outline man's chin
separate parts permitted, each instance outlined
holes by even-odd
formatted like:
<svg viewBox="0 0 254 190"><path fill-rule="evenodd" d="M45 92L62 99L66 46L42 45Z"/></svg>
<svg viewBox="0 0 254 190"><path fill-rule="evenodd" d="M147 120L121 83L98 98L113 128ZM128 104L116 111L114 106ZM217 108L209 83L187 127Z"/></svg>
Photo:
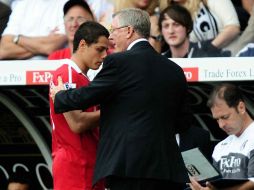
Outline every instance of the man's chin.
<svg viewBox="0 0 254 190"><path fill-rule="evenodd" d="M91 68L89 69L96 70L97 70L101 67L102 63L99 63L95 65Z"/></svg>
<svg viewBox="0 0 254 190"><path fill-rule="evenodd" d="M95 70L99 69L100 66L97 66L90 68L90 70Z"/></svg>
<svg viewBox="0 0 254 190"><path fill-rule="evenodd" d="M170 45L171 46L177 48L181 46L181 44L177 42L173 42L169 43Z"/></svg>

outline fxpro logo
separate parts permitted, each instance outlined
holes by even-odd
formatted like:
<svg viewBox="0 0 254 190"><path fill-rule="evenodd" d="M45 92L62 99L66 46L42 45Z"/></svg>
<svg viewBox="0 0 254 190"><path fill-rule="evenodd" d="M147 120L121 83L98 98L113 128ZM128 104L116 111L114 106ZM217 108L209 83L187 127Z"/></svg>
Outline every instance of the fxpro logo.
<svg viewBox="0 0 254 190"><path fill-rule="evenodd" d="M239 173L241 171L240 168L241 162L241 158L234 156L230 156L226 157L222 157L220 163L220 171L223 173L231 173L231 174L235 173Z"/></svg>
<svg viewBox="0 0 254 190"><path fill-rule="evenodd" d="M197 82L199 80L198 75L198 71L199 71L197 67L195 68L183 68L184 73L186 78L188 82Z"/></svg>
<svg viewBox="0 0 254 190"><path fill-rule="evenodd" d="M42 85L47 84L49 83L52 76L52 72L54 71L27 71L26 76L26 84L29 85Z"/></svg>

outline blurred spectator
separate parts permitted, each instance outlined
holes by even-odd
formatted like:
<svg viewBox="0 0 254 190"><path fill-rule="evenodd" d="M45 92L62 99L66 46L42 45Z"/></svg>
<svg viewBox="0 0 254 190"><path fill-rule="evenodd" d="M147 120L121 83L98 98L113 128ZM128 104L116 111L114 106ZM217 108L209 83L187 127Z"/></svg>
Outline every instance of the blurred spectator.
<svg viewBox="0 0 254 190"><path fill-rule="evenodd" d="M112 20L112 15L114 11L114 7L113 0L86 0L89 5L91 8L97 21L101 24L105 26L107 28L109 28L110 24Z"/></svg>
<svg viewBox="0 0 254 190"><path fill-rule="evenodd" d="M159 17L159 11L157 8L156 11L154 14L150 16L151 28L150 33L149 42L157 52L161 53L164 44L163 43L161 32L160 32L158 23Z"/></svg>
<svg viewBox="0 0 254 190"><path fill-rule="evenodd" d="M66 0L24 0L20 1L15 1L15 5L13 9L7 26L3 33L2 38L0 44L0 59L44 59L52 52L57 49L61 48L65 44L66 40L63 21L63 6Z"/></svg>
<svg viewBox="0 0 254 190"><path fill-rule="evenodd" d="M115 0L115 10L116 12L125 8L131 8L129 7L139 8L148 12L150 16L151 27L149 41L150 43L154 48L157 52L161 52L161 41L162 39L158 25L158 21L159 13L157 8L159 4L159 1L157 0L145 0L147 1L141 0Z"/></svg>
<svg viewBox="0 0 254 190"><path fill-rule="evenodd" d="M166 57L171 58L176 58L199 57L219 57L223 55L221 50L213 46L210 41L205 41L194 43L195 42L190 42L189 38L189 34L191 33L193 26L192 18L190 13L185 7L175 4L168 7L162 11L159 20L159 26L161 30L163 37L165 41L169 46L169 50L163 53Z"/></svg>
<svg viewBox="0 0 254 190"><path fill-rule="evenodd" d="M116 0L114 1L115 7L115 12L117 12L125 8L139 8L148 12L150 14L148 15L153 15L155 13L155 9L158 5L158 0L126 0Z"/></svg>
<svg viewBox="0 0 254 190"><path fill-rule="evenodd" d="M194 21L193 30L190 35L190 41L196 42L200 41L211 40L213 45L218 48L224 48L229 44L239 35L240 31L240 26L237 14L231 1L232 0L171 0L167 0L166 4L164 0L161 0L160 5L162 11L165 7L165 5L170 5L176 3L181 5L187 8L190 12Z"/></svg>
<svg viewBox="0 0 254 190"><path fill-rule="evenodd" d="M240 36L233 41L226 49L231 51L232 56L234 56L243 48L249 43L254 43L254 7L253 5L251 15L248 21L248 25L247 26Z"/></svg>
<svg viewBox="0 0 254 190"><path fill-rule="evenodd" d="M254 57L254 43L250 43L248 44L241 50L240 51L236 56L243 57Z"/></svg>
<svg viewBox="0 0 254 190"><path fill-rule="evenodd" d="M88 4L83 0L70 0L65 3L63 10L64 14L64 22L65 30L68 42L68 47L67 47L63 49L57 50L50 54L48 58L50 60L54 60L61 59L70 58L73 51L73 45L74 35L77 30L81 24L87 21L93 21L94 19L93 14Z"/></svg>
<svg viewBox="0 0 254 190"><path fill-rule="evenodd" d="M0 3L0 40L2 35L2 34L4 30L6 27L7 23L9 19L10 13L11 15L11 11L10 7L5 4L1 2Z"/></svg>

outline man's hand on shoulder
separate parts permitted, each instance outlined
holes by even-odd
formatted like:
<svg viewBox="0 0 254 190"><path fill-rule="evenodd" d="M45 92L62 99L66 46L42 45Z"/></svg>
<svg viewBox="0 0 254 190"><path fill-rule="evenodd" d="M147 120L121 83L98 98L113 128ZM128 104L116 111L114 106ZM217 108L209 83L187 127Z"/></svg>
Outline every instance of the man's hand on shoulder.
<svg viewBox="0 0 254 190"><path fill-rule="evenodd" d="M55 96L59 91L64 90L65 90L64 85L62 79L62 77L60 76L58 76L58 83L56 86L51 79L50 84L50 96L52 99L54 103L55 100Z"/></svg>

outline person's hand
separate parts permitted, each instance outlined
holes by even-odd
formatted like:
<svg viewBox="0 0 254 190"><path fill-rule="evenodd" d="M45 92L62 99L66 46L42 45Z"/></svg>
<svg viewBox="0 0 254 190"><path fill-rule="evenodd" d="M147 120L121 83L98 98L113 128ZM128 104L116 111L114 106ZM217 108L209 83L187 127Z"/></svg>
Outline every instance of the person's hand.
<svg viewBox="0 0 254 190"><path fill-rule="evenodd" d="M190 179L191 183L189 185L192 190L216 190L212 188L209 188L213 186L208 187L210 186L205 187L201 186L193 177L190 177ZM211 185L210 182L209 185Z"/></svg>
<svg viewBox="0 0 254 190"><path fill-rule="evenodd" d="M217 190L216 189L211 183L207 182L206 181L206 185L209 189L213 190Z"/></svg>
<svg viewBox="0 0 254 190"><path fill-rule="evenodd" d="M56 93L57 93L62 90L65 90L63 82L61 77L59 75L58 78L58 85L56 85L52 82L54 81L50 81L50 96L52 99L54 103Z"/></svg>

